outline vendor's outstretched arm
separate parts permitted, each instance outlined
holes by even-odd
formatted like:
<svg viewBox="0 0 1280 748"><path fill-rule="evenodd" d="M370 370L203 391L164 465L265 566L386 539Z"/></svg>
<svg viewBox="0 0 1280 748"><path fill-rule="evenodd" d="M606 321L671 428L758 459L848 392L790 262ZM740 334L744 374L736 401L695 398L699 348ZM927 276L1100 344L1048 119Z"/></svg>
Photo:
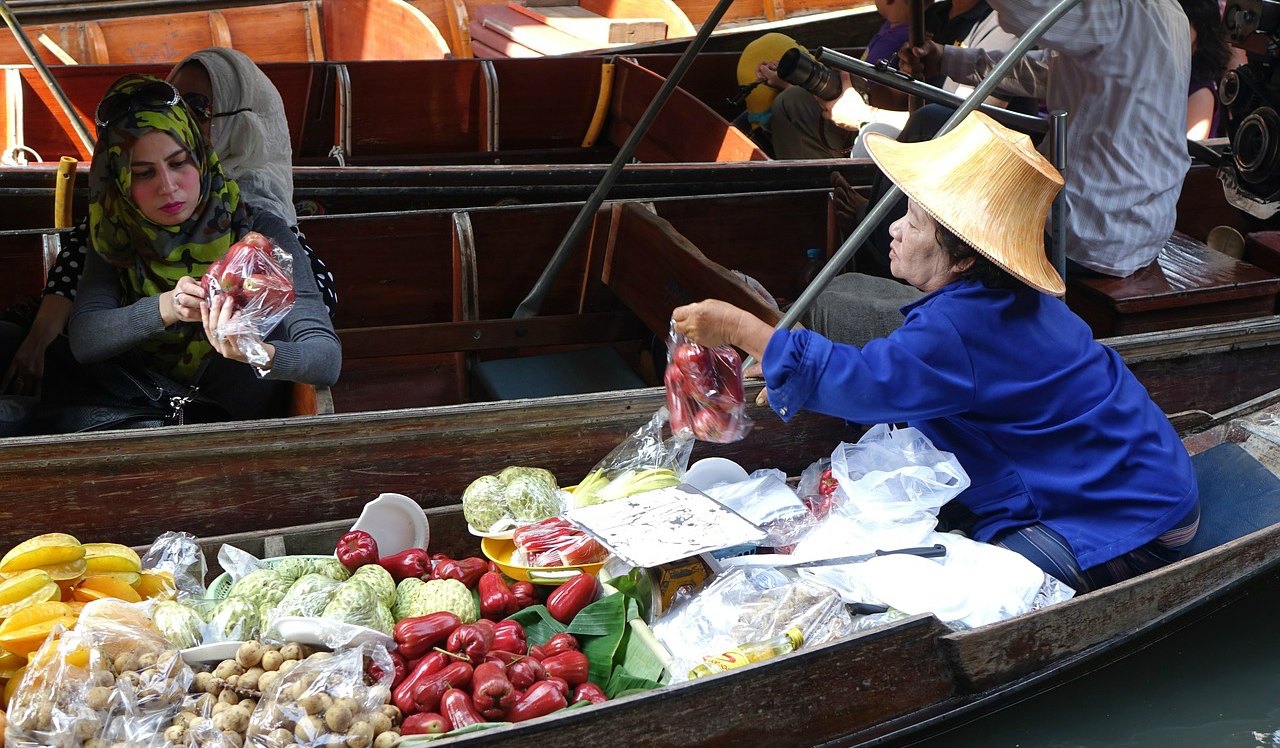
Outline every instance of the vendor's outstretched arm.
<svg viewBox="0 0 1280 748"><path fill-rule="evenodd" d="M756 360L760 360L774 330L771 326L749 313L726 302L715 300L707 300L679 307L673 310L672 317L676 331L698 344L707 346L732 345L742 350Z"/></svg>

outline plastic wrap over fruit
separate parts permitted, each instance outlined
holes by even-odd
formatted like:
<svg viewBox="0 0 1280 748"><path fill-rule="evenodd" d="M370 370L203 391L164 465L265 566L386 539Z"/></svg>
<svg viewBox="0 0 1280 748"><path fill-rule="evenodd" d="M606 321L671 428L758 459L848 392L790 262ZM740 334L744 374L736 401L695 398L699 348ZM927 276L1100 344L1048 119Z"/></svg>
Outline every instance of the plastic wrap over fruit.
<svg viewBox="0 0 1280 748"><path fill-rule="evenodd" d="M689 428L697 439L708 442L727 443L743 439L753 424L745 414L745 397L742 374L742 361L736 350L730 346L707 347L696 344L676 332L673 325L668 338L668 362L664 376L671 429L676 432Z"/></svg>
<svg viewBox="0 0 1280 748"><path fill-rule="evenodd" d="M292 256L258 232L249 232L239 241L232 245L224 256L210 265L201 282L210 303L222 294L234 301L235 311L231 319L218 325L214 331L217 336L231 339L252 364L265 367L269 359L261 343L292 309L295 302Z"/></svg>

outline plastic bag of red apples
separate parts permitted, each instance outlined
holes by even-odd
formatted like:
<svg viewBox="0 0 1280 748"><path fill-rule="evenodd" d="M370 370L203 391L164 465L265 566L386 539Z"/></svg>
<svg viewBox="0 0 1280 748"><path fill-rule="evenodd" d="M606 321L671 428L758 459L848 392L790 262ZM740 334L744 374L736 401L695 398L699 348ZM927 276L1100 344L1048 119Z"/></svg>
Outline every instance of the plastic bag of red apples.
<svg viewBox="0 0 1280 748"><path fill-rule="evenodd" d="M694 343L678 333L672 327L668 337L668 361L664 378L672 432L688 427L697 439L708 442L727 443L743 439L753 423L746 415L741 356L732 346L707 347Z"/></svg>
<svg viewBox="0 0 1280 748"><path fill-rule="evenodd" d="M215 334L223 338L231 338L252 364L263 366L269 361L261 343L294 307L295 297L292 275L292 256L258 232L250 232L231 246L223 257L210 264L201 282L210 303L219 295L229 296L236 305L233 318L215 328Z"/></svg>

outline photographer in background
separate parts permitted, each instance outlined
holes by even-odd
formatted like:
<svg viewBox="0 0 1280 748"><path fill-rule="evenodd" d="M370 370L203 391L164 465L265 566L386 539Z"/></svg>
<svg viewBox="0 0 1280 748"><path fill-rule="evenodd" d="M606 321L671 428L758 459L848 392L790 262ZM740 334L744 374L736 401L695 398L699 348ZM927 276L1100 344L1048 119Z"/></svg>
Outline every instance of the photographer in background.
<svg viewBox="0 0 1280 748"><path fill-rule="evenodd" d="M1220 5L1214 0L1179 0L1188 18L1191 31L1191 75L1188 98L1187 139L1200 140L1222 136L1221 113L1218 97L1218 85L1224 74L1232 65L1234 57L1226 29L1222 22Z"/></svg>
<svg viewBox="0 0 1280 748"><path fill-rule="evenodd" d="M1176 205L1190 161L1186 147L1187 89L1191 76L1191 49L1187 18L1176 0L1092 0L1073 8L1040 38L1041 49L1027 54L1002 84L1002 92L1046 98L1049 109L1067 111L1067 248L1069 271L1125 277L1153 262L1173 231ZM927 41L921 48L903 50L902 61L922 65L926 76L943 74L972 85L983 79L1003 56L1003 52L954 48ZM1056 4L1051 0L990 0L1006 30L1021 35Z"/></svg>
<svg viewBox="0 0 1280 748"><path fill-rule="evenodd" d="M796 87L787 88L774 100L771 126L775 156L781 159L829 158L848 155L860 130L869 123L880 123L873 130L894 136L906 124L908 99L905 94L860 80L855 83L845 78L845 91L836 105L839 117L832 113L831 105ZM936 43L1001 51L1009 49L1016 41L1016 37L1002 30L987 0L945 0L931 6L926 13L926 32ZM893 61L895 52L907 42L909 7L907 0L876 0L876 8L887 21L868 45L865 61L876 63L883 59ZM970 90L961 88L961 83L944 75L935 75L925 81L963 96ZM787 85L777 80L776 75L767 82L776 88Z"/></svg>

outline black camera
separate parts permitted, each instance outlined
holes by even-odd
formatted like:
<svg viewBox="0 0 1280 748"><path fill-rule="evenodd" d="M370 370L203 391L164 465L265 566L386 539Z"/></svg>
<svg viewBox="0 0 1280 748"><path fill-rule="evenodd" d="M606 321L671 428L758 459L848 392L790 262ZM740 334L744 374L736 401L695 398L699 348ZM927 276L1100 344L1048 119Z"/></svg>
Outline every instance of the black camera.
<svg viewBox="0 0 1280 748"><path fill-rule="evenodd" d="M1280 59L1275 51L1280 40L1280 3L1275 0L1231 0L1225 8L1224 21L1232 43L1248 52L1248 63L1228 72L1220 82L1218 95L1222 108L1226 132L1231 148L1231 159L1221 167L1219 174L1227 200L1234 206L1260 219L1266 219L1280 211Z"/></svg>
<svg viewBox="0 0 1280 748"><path fill-rule="evenodd" d="M828 101L836 100L841 94L843 89L840 76L836 71L804 54L797 48L791 48L784 53L778 63L777 74L783 80L803 88L819 98Z"/></svg>

